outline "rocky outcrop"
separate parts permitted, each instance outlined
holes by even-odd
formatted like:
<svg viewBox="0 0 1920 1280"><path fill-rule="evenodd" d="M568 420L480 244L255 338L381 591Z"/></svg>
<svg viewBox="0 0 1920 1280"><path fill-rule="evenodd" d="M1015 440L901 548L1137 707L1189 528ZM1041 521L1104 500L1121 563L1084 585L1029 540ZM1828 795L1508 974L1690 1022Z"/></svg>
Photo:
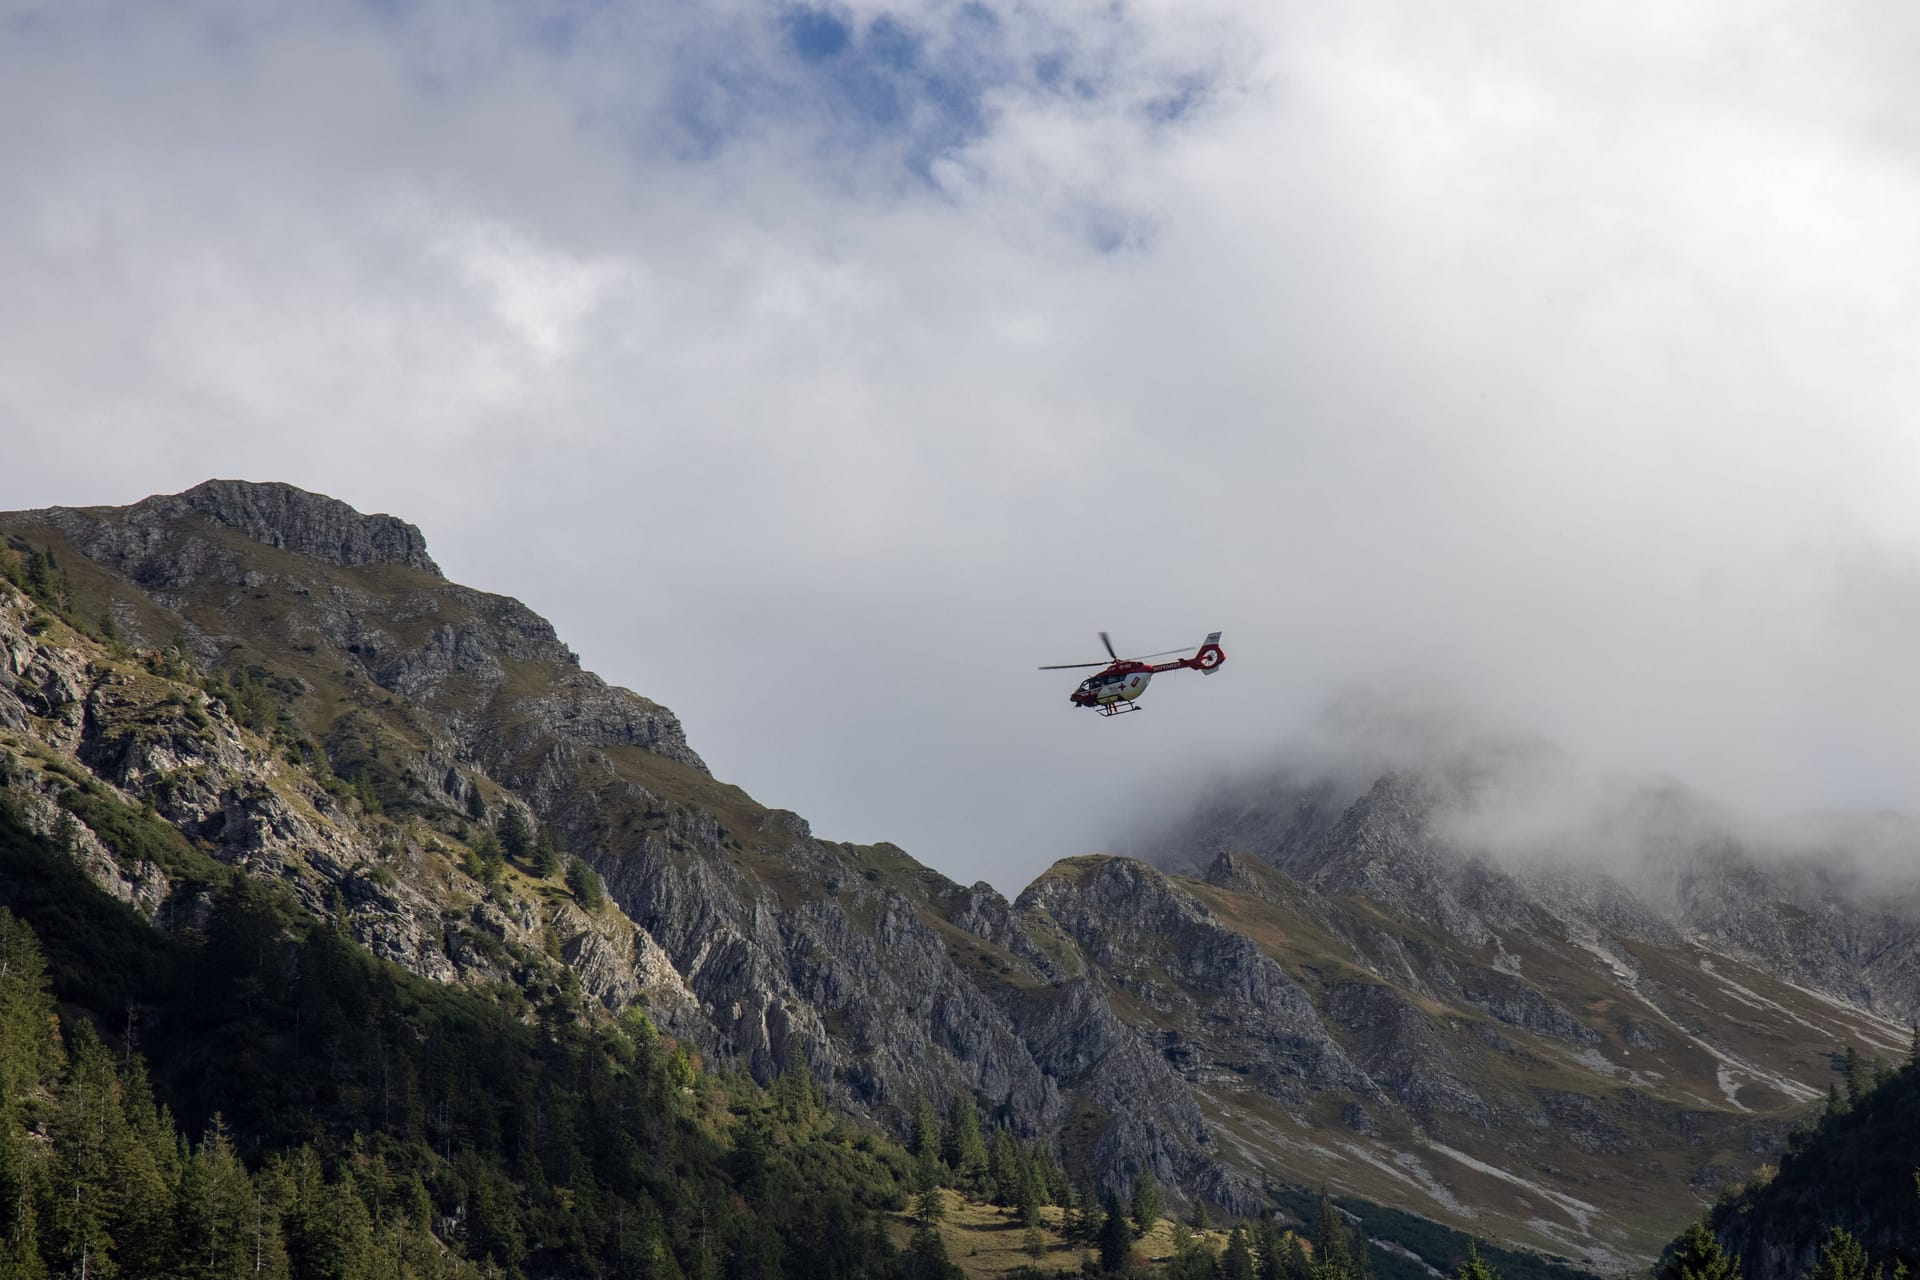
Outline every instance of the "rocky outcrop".
<svg viewBox="0 0 1920 1280"><path fill-rule="evenodd" d="M961 972L940 921L898 888L866 878L857 861L835 847L803 841L785 845L783 874L806 885L810 896L778 903L761 880L728 857L717 831L652 835L594 858L612 896L665 949L712 1022L711 1046L767 1079L781 1071L794 1053L802 1053L845 1106L895 1118L909 1114L917 1092L945 1101L958 1092L976 1096L1032 1134L1050 1131L1063 1114L1059 1092L1003 1009Z"/></svg>
<svg viewBox="0 0 1920 1280"><path fill-rule="evenodd" d="M188 675L95 645L0 584L0 779L29 825L54 839L97 884L163 928L200 922L203 891L185 871L160 867L127 847L125 825L144 813L173 827L212 858L287 887L315 915L335 919L367 950L431 980L472 984L539 981L542 971L560 967L542 956L549 932L565 933L563 960L576 968L587 991L617 1009L643 996L669 1012L691 1001L656 944L626 920L595 917L565 902L544 905L476 883L462 868L453 844L424 829L378 818L324 786L269 742L237 725L225 704ZM123 814L114 831L95 831L86 814Z"/></svg>
<svg viewBox="0 0 1920 1280"><path fill-rule="evenodd" d="M396 564L440 578L440 570L427 553L424 537L416 527L388 514L364 515L342 501L280 483L210 480L180 494L150 497L128 508L47 509L19 514L23 521L61 528L84 554L145 583L177 581L196 572L199 565L181 563L163 551L183 516L198 516L219 527L233 529L258 542L338 566Z"/></svg>

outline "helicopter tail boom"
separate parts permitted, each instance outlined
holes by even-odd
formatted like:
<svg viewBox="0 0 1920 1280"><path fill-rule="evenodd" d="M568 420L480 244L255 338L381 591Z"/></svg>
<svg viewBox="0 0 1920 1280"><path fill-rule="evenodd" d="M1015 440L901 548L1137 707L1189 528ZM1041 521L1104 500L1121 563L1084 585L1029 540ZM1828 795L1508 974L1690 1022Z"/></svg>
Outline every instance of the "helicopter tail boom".
<svg viewBox="0 0 1920 1280"><path fill-rule="evenodd" d="M1218 643L1222 633L1215 632L1209 634L1194 656L1148 667L1151 672L1160 672L1178 669L1193 669L1209 675L1225 662L1225 653Z"/></svg>

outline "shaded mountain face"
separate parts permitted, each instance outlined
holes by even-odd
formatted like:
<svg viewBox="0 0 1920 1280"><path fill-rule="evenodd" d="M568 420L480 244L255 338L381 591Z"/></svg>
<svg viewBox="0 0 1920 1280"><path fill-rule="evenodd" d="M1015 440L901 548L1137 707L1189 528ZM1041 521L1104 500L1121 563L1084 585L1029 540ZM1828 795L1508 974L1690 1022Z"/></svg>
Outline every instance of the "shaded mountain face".
<svg viewBox="0 0 1920 1280"><path fill-rule="evenodd" d="M904 1129L919 1097L974 1096L990 1120L1059 1140L1072 1169L1120 1189L1148 1167L1165 1186L1240 1214L1268 1205L1272 1183L1320 1183L1510 1241L1604 1264L1649 1257L1722 1184L1766 1157L1831 1076L1827 1055L1848 1042L1882 1056L1902 1046L1915 995L1912 915L1897 905L1861 915L1828 864L1771 870L1723 840L1643 884L1540 865L1519 872L1475 849L1450 800L1459 778L1347 776L1241 788L1229 828L1202 815L1159 839L1171 872L1125 857L1068 858L1010 902L987 885L959 886L891 846L838 845L710 775L669 710L585 672L546 622L517 602L445 581L412 526L285 486L217 482L131 506L0 514L0 533L16 548L50 551L65 580L64 623L16 593L0 599L0 753L30 816L52 832L63 772L99 780L161 815L219 859L284 881L368 948L440 982L575 982L611 1008L643 1003L662 1027L767 1080L801 1058L841 1108ZM490 878L477 853L511 810L598 872L611 901L593 907L521 862ZM159 923L191 922L199 908L161 867L130 860L82 823L67 842L97 879Z"/></svg>
<svg viewBox="0 0 1920 1280"><path fill-rule="evenodd" d="M1749 1280L1792 1280L1811 1272L1836 1227L1852 1235L1875 1266L1890 1275L1920 1259L1920 1044L1917 1040L1905 1065L1890 1074L1860 1073L1821 1116L1796 1128L1779 1160L1721 1199L1708 1216L1708 1224Z"/></svg>

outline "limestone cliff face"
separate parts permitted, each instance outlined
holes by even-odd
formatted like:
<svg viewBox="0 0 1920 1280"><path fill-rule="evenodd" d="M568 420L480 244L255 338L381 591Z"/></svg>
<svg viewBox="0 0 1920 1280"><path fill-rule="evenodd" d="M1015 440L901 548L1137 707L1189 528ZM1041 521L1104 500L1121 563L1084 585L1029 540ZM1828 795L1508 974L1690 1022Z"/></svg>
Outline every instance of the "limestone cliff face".
<svg viewBox="0 0 1920 1280"><path fill-rule="evenodd" d="M228 707L187 672L141 661L84 638L13 593L0 591L0 752L8 784L37 828L62 837L96 881L156 923L199 920L201 888L150 862L129 859L88 827L72 797L87 788L128 808L148 808L218 860L289 886L309 909L338 920L369 951L433 980L478 984L556 980L562 966L544 953L549 938L564 939L588 993L618 1008L653 990L670 1006L678 982L629 923L582 911L570 903L490 892L463 870L454 842L418 825L380 820L291 760L286 751L236 723Z"/></svg>
<svg viewBox="0 0 1920 1280"><path fill-rule="evenodd" d="M1797 1111L1826 1088L1824 1054L1843 1042L1888 1052L1918 984L1905 907L1846 922L1824 906L1838 886L1703 847L1644 885L1550 867L1511 870L1448 824L1452 777L1291 778L1265 803L1255 785L1160 842L1181 875L1122 857L1068 858L1010 902L989 886L955 884L893 847L835 844L711 776L670 710L585 672L548 623L517 602L444 581L412 526L285 486L216 482L128 507L0 514L0 536L53 552L71 580L74 620L112 617L123 643L102 644L0 585L0 744L11 785L53 831L81 780L155 812L219 860L283 882L377 953L440 981L578 989L610 1010L642 1005L662 1028L768 1079L802 1056L841 1108L903 1127L917 1097L973 1096L991 1122L1059 1142L1074 1170L1121 1190L1148 1167L1175 1193L1244 1214L1268 1205L1271 1182L1318 1183L1608 1266L1648 1256L1703 1198L1775 1149ZM609 901L594 907L528 862L476 877L477 849L512 809L599 873ZM189 920L202 906L162 868L130 862L95 832L76 830L69 845L94 877L156 921Z"/></svg>

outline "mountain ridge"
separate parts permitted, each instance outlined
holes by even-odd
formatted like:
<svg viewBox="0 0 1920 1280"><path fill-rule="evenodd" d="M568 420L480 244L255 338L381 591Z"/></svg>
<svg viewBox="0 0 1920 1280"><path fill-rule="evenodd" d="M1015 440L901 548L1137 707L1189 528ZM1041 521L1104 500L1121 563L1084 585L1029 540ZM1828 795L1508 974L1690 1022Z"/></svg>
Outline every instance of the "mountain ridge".
<svg viewBox="0 0 1920 1280"><path fill-rule="evenodd" d="M284 483L211 479L175 495L156 495L126 507L52 508L12 513L23 521L61 528L89 558L129 565L136 576L165 568L148 539L158 526L191 511L260 542L342 567L372 564L395 564L445 578L428 553L424 536L416 526L388 514L362 514L345 502ZM116 521L98 518L109 511L118 515Z"/></svg>
<svg viewBox="0 0 1920 1280"><path fill-rule="evenodd" d="M839 845L711 775L666 707L599 682L531 609L439 577L416 530L298 491L251 495L225 481L196 500L0 514L14 547L57 558L77 625L124 638L71 639L20 604L0 612L0 720L18 744L91 772L230 861L288 881L365 945L437 980L574 980L611 1009L642 1003L666 1029L767 1081L803 1061L839 1107L905 1130L916 1098L974 1097L989 1121L1056 1142L1077 1174L1119 1190L1146 1169L1177 1194L1242 1214L1276 1203L1270 1184L1315 1182L1602 1266L1649 1255L1681 1222L1680 1208L1777 1149L1837 1042L1892 1043L1894 1024L1753 967L1755 959L1704 946L1604 883L1542 888L1471 852L1439 818L1434 780L1401 776L1323 787L1275 816L1248 809L1235 842L1278 831L1269 850L1212 848L1206 831L1184 836L1197 876L1100 855L1063 860L1011 901L987 885L961 886L890 845ZM596 872L612 903L596 918L511 863L492 887L477 875L476 809L496 825L515 811ZM1904 952L1882 946L1876 970L1832 928L1811 930L1814 984L1874 994L1905 987ZM97 648L127 641L209 690L176 703ZM132 875L104 854L89 865L157 919L171 901L164 874ZM220 706L246 709L253 726L209 737L194 721ZM38 821L59 821L43 788Z"/></svg>

